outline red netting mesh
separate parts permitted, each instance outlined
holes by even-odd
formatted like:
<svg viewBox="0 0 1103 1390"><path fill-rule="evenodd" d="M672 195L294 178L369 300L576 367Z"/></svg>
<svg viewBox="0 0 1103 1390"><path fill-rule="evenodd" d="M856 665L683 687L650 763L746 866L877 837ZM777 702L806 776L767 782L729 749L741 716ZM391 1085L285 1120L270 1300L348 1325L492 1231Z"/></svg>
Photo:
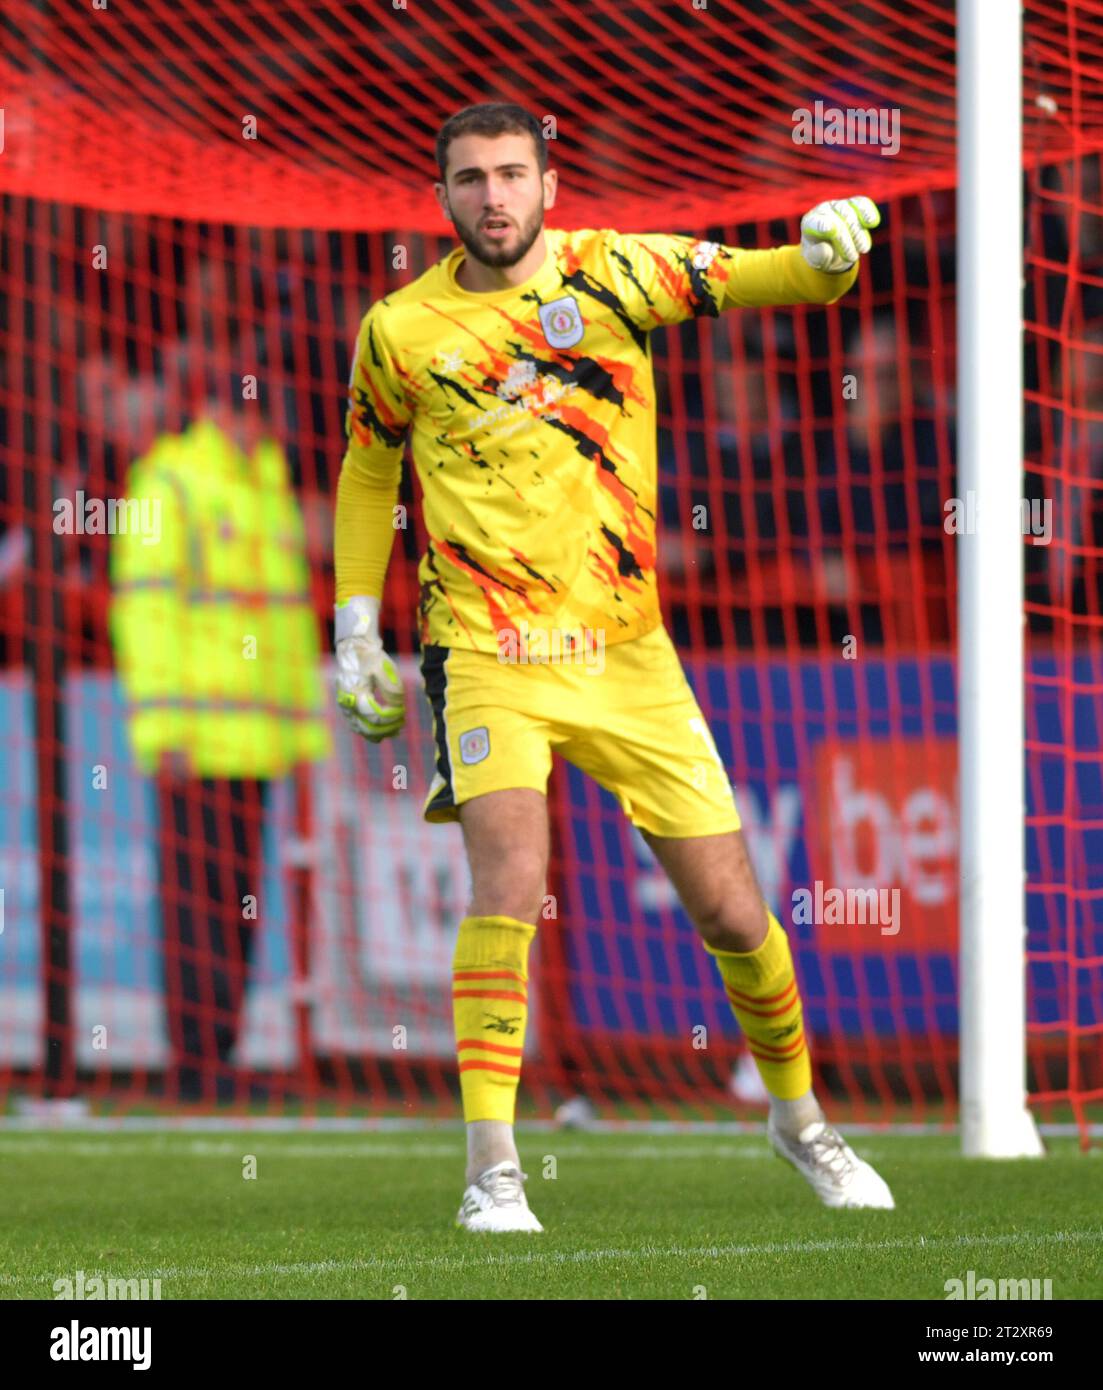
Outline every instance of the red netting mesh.
<svg viewBox="0 0 1103 1390"><path fill-rule="evenodd" d="M56 534L50 523L57 498L122 496L130 464L205 397L227 398L247 372L258 377L258 409L285 448L302 517L320 627L332 604L331 520L350 347L366 304L418 274L454 244L432 195L434 133L446 115L475 100L516 99L553 124L561 190L555 225L681 231L751 246L795 240L798 215L825 194L861 190L880 201L886 220L855 292L833 310L733 314L658 335L662 587L667 620L732 776L764 890L776 908L813 881L899 883L909 926L898 938L824 926L792 929L820 1084L861 1115L951 1115L956 1092L955 565L942 507L954 493L954 7L931 0L858 4L761 2L735 6L428 3L407 11L342 4L140 4L98 11L41 3L2 7L3 188L0 528L0 754L13 795L0 812L6 930L0 941L0 1061L6 1086L136 1099L160 1091L173 1037L202 1035L200 1079L244 1098L249 1077L269 1095L457 1113L447 963L466 888L458 835L419 821L433 747L419 695L405 741L381 753L338 740L336 757L270 787L194 789L181 803L132 767L108 627L108 537ZM1027 548L1031 1083L1046 1116L1100 1098L1101 932L1099 665L1103 266L1103 11L1097 3L1033 0L1025 6L1024 108L1027 179L1027 496L1054 502L1051 541ZM542 930L523 1105L541 1111L576 1092L633 1113L722 1115L754 1100L734 1022L654 864L604 794L559 766L553 779L555 919ZM794 143L794 112L816 106L898 111L900 148ZM388 581L385 640L413 666L419 519L397 544ZM256 925L224 916L249 882L262 884ZM165 988L171 958L191 962L191 983ZM86 785L97 765L113 770L106 789ZM407 469L402 496L417 517L417 492Z"/></svg>

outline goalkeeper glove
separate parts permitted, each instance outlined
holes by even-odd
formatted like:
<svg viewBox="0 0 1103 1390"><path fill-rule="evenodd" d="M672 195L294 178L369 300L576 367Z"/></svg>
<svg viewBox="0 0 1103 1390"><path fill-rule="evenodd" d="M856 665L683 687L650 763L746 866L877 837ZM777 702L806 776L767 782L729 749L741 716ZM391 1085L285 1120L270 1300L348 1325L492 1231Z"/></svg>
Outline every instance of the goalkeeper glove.
<svg viewBox="0 0 1103 1390"><path fill-rule="evenodd" d="M805 214L801 222L801 251L806 262L814 269L830 273L843 273L851 269L861 255L869 252L872 242L867 229L879 226L881 220L879 210L869 198L859 196L843 200L822 202Z"/></svg>
<svg viewBox="0 0 1103 1390"><path fill-rule="evenodd" d="M354 730L373 743L398 734L405 722L405 706L403 686L394 662L383 650L379 629L380 599L368 596L354 596L335 608L335 643L338 671L336 684L338 704Z"/></svg>

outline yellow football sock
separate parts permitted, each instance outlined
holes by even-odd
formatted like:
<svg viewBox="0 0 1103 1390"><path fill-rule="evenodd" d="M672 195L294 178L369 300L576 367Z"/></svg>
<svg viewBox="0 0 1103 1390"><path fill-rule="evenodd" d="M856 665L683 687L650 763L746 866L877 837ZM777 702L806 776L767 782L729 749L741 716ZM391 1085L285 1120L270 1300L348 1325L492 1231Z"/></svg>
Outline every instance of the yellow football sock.
<svg viewBox="0 0 1103 1390"><path fill-rule="evenodd" d="M768 911L768 935L756 950L746 953L719 951L704 943L706 951L715 957L732 1010L744 1033L766 1090L777 1099L793 1100L808 1093L812 1083L810 1058L803 1030L802 1009L788 939L776 917Z"/></svg>
<svg viewBox="0 0 1103 1390"><path fill-rule="evenodd" d="M453 1007L464 1121L497 1120L513 1124L527 1017L527 955L536 927L507 916L471 916L461 921L453 961Z"/></svg>

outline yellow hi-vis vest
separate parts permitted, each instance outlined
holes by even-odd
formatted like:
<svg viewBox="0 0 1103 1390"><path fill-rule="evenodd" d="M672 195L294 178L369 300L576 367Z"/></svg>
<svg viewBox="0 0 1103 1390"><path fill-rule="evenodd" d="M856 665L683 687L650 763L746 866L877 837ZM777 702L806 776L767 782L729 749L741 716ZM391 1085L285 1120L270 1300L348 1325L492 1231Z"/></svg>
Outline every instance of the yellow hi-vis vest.
<svg viewBox="0 0 1103 1390"><path fill-rule="evenodd" d="M273 440L262 440L249 460L212 420L199 420L182 434L161 436L129 472L126 504L111 541L111 631L119 673L130 708L129 731L138 767L153 773L163 750L184 752L195 776L268 778L282 775L299 762L326 758L331 750L324 700L318 624L310 602L303 522L293 493L282 449Z"/></svg>

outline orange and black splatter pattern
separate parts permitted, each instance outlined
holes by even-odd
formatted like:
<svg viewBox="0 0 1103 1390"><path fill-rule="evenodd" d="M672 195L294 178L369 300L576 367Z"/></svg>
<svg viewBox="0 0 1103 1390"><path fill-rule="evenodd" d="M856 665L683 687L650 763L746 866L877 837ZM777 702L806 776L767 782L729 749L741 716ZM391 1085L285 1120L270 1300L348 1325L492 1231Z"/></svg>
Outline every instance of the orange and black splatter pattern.
<svg viewBox="0 0 1103 1390"><path fill-rule="evenodd" d="M428 547L419 564L421 642L499 652L507 640L519 651L539 640L571 644L599 631L605 643L645 634L661 621L656 584L656 405L649 337L651 329L739 304L796 301L781 263L755 259L775 256L672 235L629 235L610 230L545 230L548 255L540 272L513 290L481 296L460 290L453 275L465 252L459 247L420 278L372 305L362 324L350 385L347 466L382 476L408 441L422 487Z"/></svg>

